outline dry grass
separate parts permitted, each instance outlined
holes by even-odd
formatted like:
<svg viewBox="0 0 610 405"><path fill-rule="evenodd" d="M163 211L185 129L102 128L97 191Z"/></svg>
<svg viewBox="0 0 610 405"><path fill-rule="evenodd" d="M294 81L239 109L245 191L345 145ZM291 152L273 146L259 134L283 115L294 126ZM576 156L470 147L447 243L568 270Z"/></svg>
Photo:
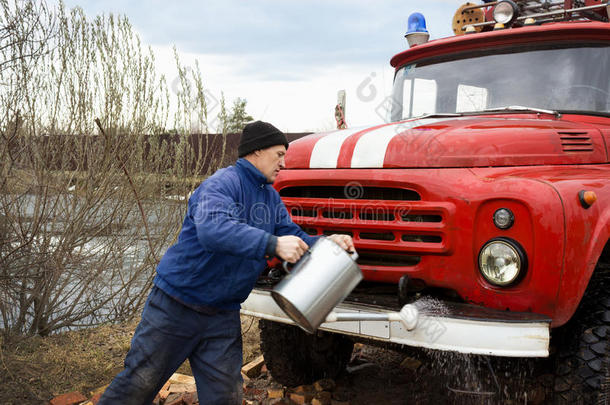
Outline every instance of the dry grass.
<svg viewBox="0 0 610 405"><path fill-rule="evenodd" d="M128 350L137 322L107 326L80 331L64 333L47 337L34 337L15 342L0 342L0 404L36 404L45 403L56 395L77 390L88 396L91 390L109 383L116 374L122 370L124 358ZM242 316L242 329L244 348L244 359L245 363L260 355L258 322L254 318ZM187 360L178 371L185 374L192 374Z"/></svg>

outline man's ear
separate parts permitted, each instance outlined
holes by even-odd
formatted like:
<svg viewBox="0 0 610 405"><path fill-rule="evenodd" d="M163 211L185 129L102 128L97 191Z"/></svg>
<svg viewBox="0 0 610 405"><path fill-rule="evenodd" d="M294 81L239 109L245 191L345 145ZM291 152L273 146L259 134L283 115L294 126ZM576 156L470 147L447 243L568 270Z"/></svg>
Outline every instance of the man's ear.
<svg viewBox="0 0 610 405"><path fill-rule="evenodd" d="M261 155L262 150L258 149L260 150L256 150L253 152L256 157L257 155L257 157Z"/></svg>

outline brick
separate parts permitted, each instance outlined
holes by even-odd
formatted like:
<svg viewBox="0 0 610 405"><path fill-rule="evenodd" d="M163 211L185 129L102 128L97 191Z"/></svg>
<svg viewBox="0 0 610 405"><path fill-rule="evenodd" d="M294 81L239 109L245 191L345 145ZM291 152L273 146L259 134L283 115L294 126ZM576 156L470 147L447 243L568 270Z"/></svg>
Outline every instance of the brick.
<svg viewBox="0 0 610 405"><path fill-rule="evenodd" d="M313 398L313 394L310 392L294 392L289 395L290 400L300 405L306 404L306 403L310 402Z"/></svg>
<svg viewBox="0 0 610 405"><path fill-rule="evenodd" d="M170 391L168 390L160 390L158 394L161 400L164 401L167 399L170 394Z"/></svg>
<svg viewBox="0 0 610 405"><path fill-rule="evenodd" d="M169 382L172 383L191 384L195 384L195 378L191 376L186 375L177 373L175 373L170 377Z"/></svg>
<svg viewBox="0 0 610 405"><path fill-rule="evenodd" d="M191 405L198 404L198 397L197 392L192 392L185 394L183 397L183 401L185 405Z"/></svg>
<svg viewBox="0 0 610 405"><path fill-rule="evenodd" d="M268 398L283 398L285 394L285 389L282 387L278 388L271 388L267 390Z"/></svg>
<svg viewBox="0 0 610 405"><path fill-rule="evenodd" d="M312 405L330 405L331 403L331 393L326 391L319 391L321 392L317 392L311 402Z"/></svg>
<svg viewBox="0 0 610 405"><path fill-rule="evenodd" d="M243 389L244 395L251 397L256 397L263 396L267 393L265 392L267 391L260 389L254 387L246 386Z"/></svg>
<svg viewBox="0 0 610 405"><path fill-rule="evenodd" d="M90 392L90 396L92 397L98 394L103 394L104 390L105 391L109 384L102 386L95 389L91 391Z"/></svg>
<svg viewBox="0 0 610 405"><path fill-rule="evenodd" d="M175 393L171 393L167 398L165 402L164 401L164 405L184 405L183 399L183 395L181 394Z"/></svg>
<svg viewBox="0 0 610 405"><path fill-rule="evenodd" d="M101 392L96 394L91 397L91 401L93 405L97 405L100 399L103 394L103 392Z"/></svg>
<svg viewBox="0 0 610 405"><path fill-rule="evenodd" d="M299 393L303 393L310 392L314 391L314 388L310 385L300 385L302 386L298 386L293 389L293 392Z"/></svg>
<svg viewBox="0 0 610 405"><path fill-rule="evenodd" d="M264 358L263 356L259 356L254 360L250 362L242 367L242 373L243 373L250 378L255 378L259 376L261 372L262 367L264 364Z"/></svg>
<svg viewBox="0 0 610 405"><path fill-rule="evenodd" d="M168 391L171 393L185 393L196 392L196 384L195 384L194 384L172 383L169 388Z"/></svg>
<svg viewBox="0 0 610 405"><path fill-rule="evenodd" d="M294 403L288 399L286 398L271 398L263 401L263 405L294 405Z"/></svg>
<svg viewBox="0 0 610 405"><path fill-rule="evenodd" d="M50 405L75 405L87 401L87 398L81 393L76 391L60 395L54 398L50 401Z"/></svg>
<svg viewBox="0 0 610 405"><path fill-rule="evenodd" d="M313 386L316 391L333 391L336 385L334 380L330 379L323 379L315 382Z"/></svg>

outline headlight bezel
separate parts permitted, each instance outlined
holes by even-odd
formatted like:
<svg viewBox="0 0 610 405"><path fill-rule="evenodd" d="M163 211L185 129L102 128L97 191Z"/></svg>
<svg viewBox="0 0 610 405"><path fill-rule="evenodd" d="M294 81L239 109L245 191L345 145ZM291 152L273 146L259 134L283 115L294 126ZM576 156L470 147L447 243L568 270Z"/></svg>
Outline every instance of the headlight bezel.
<svg viewBox="0 0 610 405"><path fill-rule="evenodd" d="M478 267L480 275L486 282L495 287L499 287L503 288L513 286L520 282L524 277L528 269L528 261L526 252L521 245L513 239L504 237L496 237L485 242L478 252ZM506 282L501 282L491 277L483 270L482 256L486 248L495 243L498 243L509 247L515 253L519 260L520 265L516 275L513 278Z"/></svg>

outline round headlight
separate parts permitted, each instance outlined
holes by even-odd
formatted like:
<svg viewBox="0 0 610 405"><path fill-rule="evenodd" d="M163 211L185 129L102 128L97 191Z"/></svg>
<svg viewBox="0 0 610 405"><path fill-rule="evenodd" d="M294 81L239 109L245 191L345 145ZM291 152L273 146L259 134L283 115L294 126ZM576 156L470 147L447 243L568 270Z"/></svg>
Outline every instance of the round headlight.
<svg viewBox="0 0 610 405"><path fill-rule="evenodd" d="M527 263L526 257L522 248L518 243L509 239L495 239L486 243L481 250L479 254L479 268L481 273L486 280L492 284L499 286L507 286L515 282L525 270Z"/></svg>
<svg viewBox="0 0 610 405"><path fill-rule="evenodd" d="M500 2L493 8L493 17L496 22L509 25L513 23L516 19L518 15L518 6L513 1L509 0L505 0Z"/></svg>
<svg viewBox="0 0 610 405"><path fill-rule="evenodd" d="M505 208L501 208L496 210L493 216L493 220L496 227L500 229L509 229L513 225L514 221L514 216L511 210Z"/></svg>

